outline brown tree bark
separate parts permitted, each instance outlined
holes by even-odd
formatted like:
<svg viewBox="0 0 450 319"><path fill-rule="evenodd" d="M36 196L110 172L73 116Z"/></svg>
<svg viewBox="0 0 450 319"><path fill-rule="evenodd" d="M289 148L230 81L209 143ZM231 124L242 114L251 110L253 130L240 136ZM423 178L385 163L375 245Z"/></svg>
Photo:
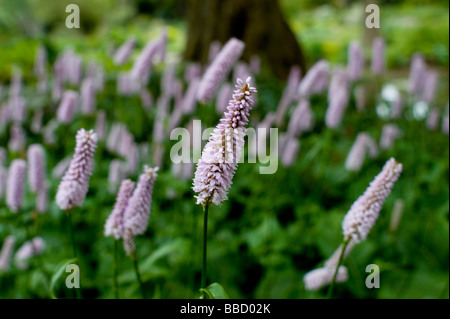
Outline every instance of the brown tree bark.
<svg viewBox="0 0 450 319"><path fill-rule="evenodd" d="M306 70L304 56L296 38L283 16L278 0L190 0L188 6L188 32L187 43L184 55L186 61L200 61L203 65L207 63L210 42L217 40L223 44L232 37L240 38L246 45L242 59L247 61L254 55L260 56L262 60L270 66L274 74L279 78L286 79L292 66L299 65L304 75Z"/></svg>

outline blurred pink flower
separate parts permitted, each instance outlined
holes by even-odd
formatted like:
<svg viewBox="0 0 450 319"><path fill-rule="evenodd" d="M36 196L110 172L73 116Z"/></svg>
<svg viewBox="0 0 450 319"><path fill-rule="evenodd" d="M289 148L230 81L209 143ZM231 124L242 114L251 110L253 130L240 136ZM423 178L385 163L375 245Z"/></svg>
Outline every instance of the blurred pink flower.
<svg viewBox="0 0 450 319"><path fill-rule="evenodd" d="M235 38L231 38L224 46L215 58L211 65L207 69L202 79L197 93L197 97L200 102L205 103L209 102L215 95L221 83L223 82L230 71L234 63L238 60L242 53L245 46L243 42Z"/></svg>
<svg viewBox="0 0 450 319"><path fill-rule="evenodd" d="M76 135L76 142L75 153L67 171L63 177L58 189L56 196L56 204L63 210L69 210L77 206L81 206L87 193L89 185L89 180L92 173L92 169L94 157L94 153L97 146L97 136L93 130L87 131L84 129L80 129Z"/></svg>

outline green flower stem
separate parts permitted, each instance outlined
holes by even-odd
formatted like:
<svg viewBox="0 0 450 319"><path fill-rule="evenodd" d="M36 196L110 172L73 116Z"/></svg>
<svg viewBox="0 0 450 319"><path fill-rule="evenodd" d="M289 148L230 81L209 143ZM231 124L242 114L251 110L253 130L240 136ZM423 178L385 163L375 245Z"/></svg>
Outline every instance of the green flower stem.
<svg viewBox="0 0 450 319"><path fill-rule="evenodd" d="M76 243L75 239L74 228L72 219L72 215L71 210L67 210L66 212L67 218L68 216L70 234L71 238L71 242L73 254L73 257L77 257Z"/></svg>
<svg viewBox="0 0 450 319"><path fill-rule="evenodd" d="M118 299L120 298L119 295L118 273L118 259L119 255L118 240L114 240L114 290L115 298Z"/></svg>
<svg viewBox="0 0 450 319"><path fill-rule="evenodd" d="M203 242L203 258L202 271L201 284L201 288L206 288L207 278L207 228L208 216L209 204L204 205L204 221Z"/></svg>
<svg viewBox="0 0 450 319"><path fill-rule="evenodd" d="M72 219L72 212L70 209L65 211L68 218L70 231L71 241L73 253L73 257L76 258L77 258L76 242L75 239L74 227ZM80 288L73 288L75 289L76 299L81 299Z"/></svg>
<svg viewBox="0 0 450 319"><path fill-rule="evenodd" d="M327 297L329 300L332 296L333 290L335 285L338 272L339 268L343 262L344 257L346 248L349 242L350 242L350 238L346 239L345 238L342 244L342 249L340 253L339 260L334 273L333 278L328 291Z"/></svg>
<svg viewBox="0 0 450 319"><path fill-rule="evenodd" d="M131 258L133 261L134 268L137 280L139 284L141 292L143 298L146 299L145 291L144 288L140 273L139 268L137 254L136 250L132 253Z"/></svg>

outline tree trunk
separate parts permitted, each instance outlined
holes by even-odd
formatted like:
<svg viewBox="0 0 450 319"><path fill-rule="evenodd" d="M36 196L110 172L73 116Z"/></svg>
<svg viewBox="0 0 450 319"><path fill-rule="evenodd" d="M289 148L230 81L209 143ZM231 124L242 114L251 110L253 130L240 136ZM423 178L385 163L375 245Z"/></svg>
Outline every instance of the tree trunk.
<svg viewBox="0 0 450 319"><path fill-rule="evenodd" d="M297 64L304 74L306 69L304 57L296 38L283 16L278 0L190 0L188 7L188 36L186 49L184 55L186 61L200 61L203 65L207 63L210 42L217 40L223 44L232 37L240 38L246 45L242 59L247 62L252 56L257 55L270 66L274 74L281 79L286 79L292 66Z"/></svg>

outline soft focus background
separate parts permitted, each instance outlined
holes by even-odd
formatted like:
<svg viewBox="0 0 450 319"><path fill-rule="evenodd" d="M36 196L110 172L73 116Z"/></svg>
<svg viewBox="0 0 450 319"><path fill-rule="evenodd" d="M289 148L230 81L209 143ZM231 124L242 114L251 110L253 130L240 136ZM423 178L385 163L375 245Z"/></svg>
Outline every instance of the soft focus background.
<svg viewBox="0 0 450 319"><path fill-rule="evenodd" d="M261 68L253 77L259 93L249 126L254 127L280 105L290 68L296 63L308 69L320 59L327 59L333 67L347 65L347 50L351 41L359 41L366 55L366 70L360 83L371 88L365 110L358 112L353 91L341 125L336 129L328 129L323 122L328 102L326 92L311 97L311 108L315 117L314 128L300 137L300 151L291 165L280 165L273 175L259 175L259 164L240 163L227 200L219 207L211 206L209 222L208 282L220 282L231 298L324 298L327 288L314 293L304 290L303 276L330 256L342 241L341 222L346 212L391 156L404 164L403 173L384 205L377 222L366 241L356 246L346 261L350 280L336 287L335 296L341 298L449 298L449 156L448 123L449 12L448 1L378 1L381 11L381 29L368 31L364 26L365 1L279 0L275 1L244 1L248 10L257 5L277 6L289 34L280 29L279 39L295 39L293 47L257 46L244 52L243 61L248 63L254 55L260 57ZM21 71L23 81L22 94L26 102L25 120L20 125L25 133L25 145L17 150L9 146L12 122L0 118L0 146L7 150L7 157L2 164L6 169L14 158L26 158L26 146L37 142L45 147L49 203L47 213L35 214L35 196L27 189L23 209L14 215L6 206L4 193L0 201L0 248L8 234L16 237L15 251L32 236L41 236L47 245L41 255L31 258L26 269L13 265L8 271L0 271L0 298L49 298L52 290L58 298L72 298L72 293L65 288L63 276L51 284L62 262L72 257L67 219L53 201L61 177L53 171L59 162L73 154L76 130L94 128L100 111L106 112L108 133L115 122L124 123L133 136L140 153L138 169L126 175L135 181L144 164L154 165L156 161L153 132L162 83L169 66L174 66L174 74L184 93L189 84L184 76L186 68L194 62L206 62L210 41L216 37L223 42L232 36L244 37L253 20L243 11L224 19L207 19L201 27L195 24L196 17L214 17L214 1L100 0L45 1L41 0L0 0L0 104L0 108L6 108L12 75ZM191 188L193 171L180 175L170 162L169 151L173 143L167 132L160 174L155 184L149 225L146 234L137 238L138 256L147 294L153 298L196 298L200 283L201 257L202 209L195 202ZM103 236L104 223L115 203L115 185L108 178L111 160L125 160L107 146L106 137L99 142L89 192L83 206L73 211L80 257L82 297L87 298L112 298L113 239ZM52 99L51 84L52 65L60 54L69 48L82 59L82 76L88 74L92 63L104 70L104 88L96 94L96 113L92 115L77 113L71 123L55 125L54 118L59 102ZM130 69L145 43L158 37L165 30L168 39L165 60L154 64L147 88L155 103L145 108L139 94L124 95L117 92L117 74ZM366 158L359 172L349 172L345 166L346 158L358 133L364 131L379 143L383 125L394 122L402 132L392 148L380 151L376 158ZM412 54L422 52L429 68L438 72L436 96L426 104L408 92L408 80ZM120 251L120 290L122 298L141 298L130 260ZM205 127L214 127L220 118L214 101L206 105L198 104L194 113L182 116L178 126L185 127L194 119L200 119ZM378 36L385 38L387 70L379 77L370 73L371 40ZM44 45L48 55L49 90L38 90L34 67L37 48ZM120 66L113 64L114 51L132 35L138 41L128 62ZM65 8L70 2L80 5L81 29L65 28ZM381 288L369 290L365 286L367 264L377 264L381 270ZM403 215L397 230L390 227L394 204L400 200L404 203ZM390 116L394 96L400 95L406 103L401 116L395 119ZM427 120L432 108L439 111L438 126L429 128ZM286 131L288 120L296 104L290 103L284 123L278 126L280 133ZM31 129L36 112L42 114L42 130ZM175 106L173 100L164 123L168 127ZM262 8L255 10L269 17L279 11ZM220 1L223 7L236 8L236 0ZM65 86L78 91L79 83Z"/></svg>

